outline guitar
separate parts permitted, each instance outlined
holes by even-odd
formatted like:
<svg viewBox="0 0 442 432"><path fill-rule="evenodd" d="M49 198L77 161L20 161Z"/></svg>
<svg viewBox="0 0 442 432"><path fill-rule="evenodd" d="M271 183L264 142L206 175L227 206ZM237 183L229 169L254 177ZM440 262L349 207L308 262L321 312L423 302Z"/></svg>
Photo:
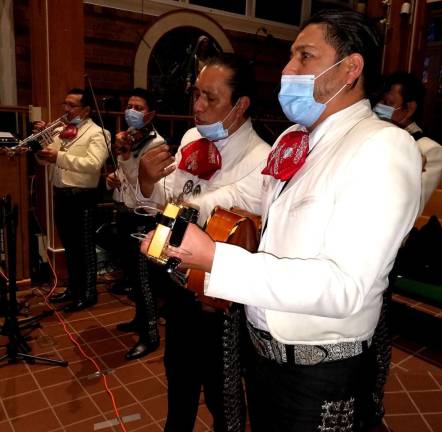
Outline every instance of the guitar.
<svg viewBox="0 0 442 432"><path fill-rule="evenodd" d="M258 245L258 235L260 228L260 217L238 208L234 208L227 210L217 206L212 212L204 227L205 232L215 241L227 243L240 246L251 252L256 252ZM204 304L214 308L226 311L230 308L232 302L226 300L209 297L204 294L204 284L205 272L193 269L189 269L187 275L187 283L186 288L196 293L196 298Z"/></svg>

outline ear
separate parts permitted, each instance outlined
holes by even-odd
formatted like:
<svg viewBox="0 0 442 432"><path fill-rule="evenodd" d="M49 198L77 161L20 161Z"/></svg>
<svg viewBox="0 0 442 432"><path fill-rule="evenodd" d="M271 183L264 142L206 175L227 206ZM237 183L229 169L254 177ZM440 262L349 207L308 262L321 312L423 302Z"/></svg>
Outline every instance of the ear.
<svg viewBox="0 0 442 432"><path fill-rule="evenodd" d="M362 75L364 66L364 60L361 54L357 53L352 53L354 54L349 55L345 62L345 67L347 68L346 73L346 85L352 86L359 78Z"/></svg>
<svg viewBox="0 0 442 432"><path fill-rule="evenodd" d="M412 118L417 108L417 105L416 101L411 101L406 104L407 116L407 118Z"/></svg>
<svg viewBox="0 0 442 432"><path fill-rule="evenodd" d="M156 115L156 111L151 111L147 113L146 114L143 119L145 123L146 124L151 122L155 116Z"/></svg>
<svg viewBox="0 0 442 432"><path fill-rule="evenodd" d="M242 117L250 105L250 98L247 96L241 96L238 101L237 104L237 111L238 115Z"/></svg>

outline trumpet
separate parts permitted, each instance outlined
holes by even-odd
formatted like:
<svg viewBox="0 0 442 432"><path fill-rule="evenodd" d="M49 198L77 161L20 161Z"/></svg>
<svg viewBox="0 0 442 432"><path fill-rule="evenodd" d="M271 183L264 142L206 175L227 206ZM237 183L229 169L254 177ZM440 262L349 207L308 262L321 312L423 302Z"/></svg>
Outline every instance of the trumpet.
<svg viewBox="0 0 442 432"><path fill-rule="evenodd" d="M61 127L66 126L67 114L65 114L52 122L42 130L31 135L24 139L19 141L19 142L15 147L11 147L10 150L14 151L18 151L22 149L26 151L35 151L36 149L32 143L37 141L42 149L51 143L54 137L61 133Z"/></svg>

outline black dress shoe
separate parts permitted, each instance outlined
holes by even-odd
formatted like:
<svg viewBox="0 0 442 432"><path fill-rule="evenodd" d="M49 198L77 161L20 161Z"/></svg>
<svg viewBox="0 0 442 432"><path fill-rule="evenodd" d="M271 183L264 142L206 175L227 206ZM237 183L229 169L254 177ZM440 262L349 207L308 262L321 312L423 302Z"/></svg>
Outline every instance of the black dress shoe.
<svg viewBox="0 0 442 432"><path fill-rule="evenodd" d="M77 300L66 305L63 309L64 312L73 312L82 310L94 305L98 302L96 297L93 297L88 299L83 299Z"/></svg>
<svg viewBox="0 0 442 432"><path fill-rule="evenodd" d="M65 291L61 293L54 294L49 298L49 302L54 304L66 302L72 300L72 296L68 290Z"/></svg>
<svg viewBox="0 0 442 432"><path fill-rule="evenodd" d="M116 329L122 332L137 332L140 330L140 326L138 322L134 319L134 320L127 322L117 324Z"/></svg>
<svg viewBox="0 0 442 432"><path fill-rule="evenodd" d="M128 351L125 355L125 359L128 360L132 360L140 358L145 356L152 352L153 352L159 347L160 343L161 342L157 341L155 342L151 342L147 343L141 342L138 343Z"/></svg>

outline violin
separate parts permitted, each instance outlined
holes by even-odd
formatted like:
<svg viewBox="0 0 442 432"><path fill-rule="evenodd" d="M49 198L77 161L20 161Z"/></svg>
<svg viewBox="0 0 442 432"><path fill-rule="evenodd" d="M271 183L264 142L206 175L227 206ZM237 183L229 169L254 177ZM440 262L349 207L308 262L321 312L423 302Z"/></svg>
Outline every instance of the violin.
<svg viewBox="0 0 442 432"><path fill-rule="evenodd" d="M117 154L124 154L130 152L132 149L133 145L142 139L143 135L142 131L133 128L129 128L128 130L117 133L115 143L115 150Z"/></svg>

